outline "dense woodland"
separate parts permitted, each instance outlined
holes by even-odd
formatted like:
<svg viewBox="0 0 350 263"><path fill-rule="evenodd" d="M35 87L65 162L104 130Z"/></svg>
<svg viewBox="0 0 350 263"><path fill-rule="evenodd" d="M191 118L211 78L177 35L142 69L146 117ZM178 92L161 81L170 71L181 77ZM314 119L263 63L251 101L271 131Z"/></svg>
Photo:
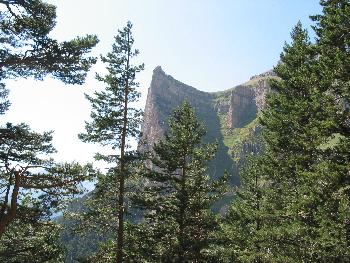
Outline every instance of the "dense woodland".
<svg viewBox="0 0 350 263"><path fill-rule="evenodd" d="M241 186L233 190L227 183L230 174L225 173L217 180L211 179L207 166L216 153L216 142L204 143L205 128L196 118L195 109L186 101L174 110L168 121L169 131L149 152L139 152L131 148L130 141L139 138L142 112L132 106L139 98L137 75L145 66L133 64L139 52L134 47L131 22L118 31L111 51L100 58L106 67L106 74L95 76L102 84L92 96L85 96L92 106L91 119L86 124L86 132L78 136L82 141L112 147L114 155L96 154L96 159L105 161L109 171L102 173L91 164L57 163L51 156L55 151L52 141L52 132L37 133L24 123L8 123L0 128L0 261L18 263L49 262L225 262L350 262L350 0L321 0L322 14L310 16L317 39L311 41L307 32L299 22L291 32L292 42L284 45L280 60L274 71L278 77L270 80L272 90L267 99L267 106L259 116L264 152L257 156L251 156L241 173ZM39 0L0 0L0 77L1 115L7 110L10 104L6 97L11 88L5 85L6 80L31 77L41 80L48 75L70 84L83 84L87 73L97 59L88 55L99 40L92 34L61 42L49 37L56 20L56 7ZM89 245L95 249L79 248L91 252L67 261L65 245L60 236L67 231L99 241ZM82 198L84 206L77 209L67 209L67 205L74 206L74 197L83 192L82 182L95 180L96 188ZM224 215L213 212L213 204L234 191L234 196ZM63 212L68 223L62 224L52 216Z"/></svg>

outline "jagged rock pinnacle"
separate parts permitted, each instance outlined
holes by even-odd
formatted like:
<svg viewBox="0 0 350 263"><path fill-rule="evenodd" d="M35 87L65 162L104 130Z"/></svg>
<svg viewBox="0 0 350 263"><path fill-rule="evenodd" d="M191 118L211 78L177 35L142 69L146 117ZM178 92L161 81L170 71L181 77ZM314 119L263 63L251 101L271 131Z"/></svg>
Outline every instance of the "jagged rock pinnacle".
<svg viewBox="0 0 350 263"><path fill-rule="evenodd" d="M165 73L162 68L161 66L157 66L153 71L154 74L159 73L165 74Z"/></svg>

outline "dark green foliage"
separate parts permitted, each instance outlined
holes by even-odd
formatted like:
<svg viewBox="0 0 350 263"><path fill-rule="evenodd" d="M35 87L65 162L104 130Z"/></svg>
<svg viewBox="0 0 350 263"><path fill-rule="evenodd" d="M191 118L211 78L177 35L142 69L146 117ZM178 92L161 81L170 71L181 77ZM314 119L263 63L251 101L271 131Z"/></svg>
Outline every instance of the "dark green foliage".
<svg viewBox="0 0 350 263"><path fill-rule="evenodd" d="M123 258L124 262L147 262L147 256L149 245L144 238L145 234L148 230L141 225L131 223L127 221L124 226L124 249ZM110 263L115 262L116 254L116 243L115 238L108 238L108 240L100 243L99 251L91 256L85 259L88 263Z"/></svg>
<svg viewBox="0 0 350 263"><path fill-rule="evenodd" d="M56 243L59 230L50 220L50 216L61 208L65 199L81 192L80 182L91 177L92 170L90 166L82 166L76 163L66 164L57 164L49 157L55 150L52 145L52 131L41 134L31 131L26 124L8 124L0 129L0 160L1 164L0 179L1 197L0 220L0 244L2 256L6 258L5 262L58 262L63 260L59 258L61 251ZM52 5L39 0L2 0L0 4L0 98L0 114L4 113L9 105L7 98L8 91L5 87L4 80L11 79L33 77L41 81L45 76L50 75L68 84L82 84L91 65L96 62L96 58L87 56L98 41L96 36L78 37L69 41L60 42L49 36L56 23L56 8Z"/></svg>
<svg viewBox="0 0 350 263"><path fill-rule="evenodd" d="M0 115L4 114L6 110L8 110L10 103L7 99L9 91L6 89L4 83L0 83Z"/></svg>
<svg viewBox="0 0 350 263"><path fill-rule="evenodd" d="M260 118L264 129L265 152L260 161L252 162L247 170L252 178L246 176L239 197L233 206L231 214L236 221L235 225L242 226L249 218L254 226L253 236L251 231L240 232L246 228L237 228L238 236L243 237L248 247L239 246L235 256L242 262L300 262L304 256L300 246L309 246L306 239L311 233L305 232L301 216L304 211L295 207L297 199L308 194L301 191L300 186L305 184L302 173L308 170L317 160L316 147L326 140L327 136L320 136L323 122L327 115L323 110L328 100L313 87L318 80L310 72L315 60L315 53L306 33L299 23L292 32L292 45L285 45L284 52L281 56L281 63L274 69L281 81L272 81L271 85L274 92L268 98L268 107ZM324 99L325 103L321 106L317 99ZM257 196L260 204L257 205Z"/></svg>
<svg viewBox="0 0 350 263"><path fill-rule="evenodd" d="M267 161L260 157L254 158L250 157L249 164L245 170L241 172L241 177L242 187L238 189L235 194L234 205L232 205L225 216L219 231L216 232L216 238L221 241L212 247L212 251L218 256L220 262L260 262L264 257L266 252L263 248L264 244L264 240L262 226L267 219L267 215L264 211L268 205L264 199L265 195L268 190L268 184L263 179L263 172L260 165Z"/></svg>
<svg viewBox="0 0 350 263"><path fill-rule="evenodd" d="M265 153L250 164L243 178L242 188L239 192L227 218L227 222L222 227L222 234L229 236L222 258L223 263L234 259L238 262L349 262L349 220L350 216L349 205L349 148L348 138L349 112L348 108L349 56L349 1L320 1L324 8L323 14L312 18L319 23L314 27L318 36L316 44L310 42L306 31L298 24L292 32L292 44L286 45L281 56L281 62L274 70L280 79L270 82L274 92L270 95L267 102L268 106L260 119L264 129ZM258 179L254 186L254 178Z"/></svg>
<svg viewBox="0 0 350 263"><path fill-rule="evenodd" d="M131 23L117 33L112 51L101 59L107 66L108 73L104 76L97 75L97 79L106 85L105 89L86 97L92 104L91 122L86 123L86 134L79 135L82 140L110 146L117 153L110 155L97 154L96 158L109 162L107 174L99 174L96 189L85 198L83 207L77 210L78 214L69 224L81 224L75 231L84 230L88 237L99 241L99 251L92 255L77 252L77 262L189 262L350 262L350 116L349 112L350 88L350 4L348 0L322 0L323 14L311 17L315 22L316 42L312 43L299 22L292 32L292 44L285 44L280 63L274 70L279 78L270 82L273 92L268 96L267 107L259 118L263 129L264 154L251 159L241 175L242 187L236 191L234 201L223 221L210 210L226 191L227 174L215 180L217 175L209 177L207 166L217 152L217 144L203 144L204 130L190 105L186 102L174 111L169 121L169 132L161 142L156 143L144 162L133 151L129 151L130 139L138 137L141 113L131 106L138 98L136 75L144 66L132 66L131 59L139 53L131 48L134 42L131 32ZM0 132L0 183L2 203L0 209L0 260L8 262L62 262L62 249L57 243L59 228L49 220L53 212L57 211L64 198L80 193L79 182L91 177L92 167L75 164L57 164L47 156L55 151L51 144L52 136L50 132L41 134L33 132L24 124L17 125L7 124ZM93 36L60 43L47 36L55 24L55 8L40 1L0 1L6 7L0 14L0 37L2 41L0 69L0 79L32 76L39 79L49 74L67 83L82 83L88 69L95 59L84 56L97 41ZM9 104L6 100L7 90L0 82L0 115L6 110ZM245 116L251 120L256 114L255 108ZM218 122L214 115L208 119Z"/></svg>
<svg viewBox="0 0 350 263"><path fill-rule="evenodd" d="M316 179L318 183L315 187L315 194L318 198L317 201L322 203L318 205L317 223L319 221L318 238L316 243L320 258L325 261L350 262L350 253L350 213L349 209L350 205L350 194L349 189L350 181L349 177L350 157L350 122L349 107L350 91L349 87L350 79L350 2L342 0L332 1L320 1L323 8L323 14L311 17L316 23L315 29L318 39L317 45L320 56L317 71L319 75L321 89L333 95L337 105L337 114L330 118L330 122L333 122L335 127L332 131L330 139L338 135L339 141L330 147L324 147L322 159L315 168L315 172L307 175Z"/></svg>
<svg viewBox="0 0 350 263"><path fill-rule="evenodd" d="M164 139L154 145L154 154L141 171L141 176L146 179L142 191L138 191L133 200L135 205L145 211L145 222L139 226L148 231L142 232L145 236L144 241L149 248L145 250L147 262L210 262L210 256L207 252L210 245L213 241L213 233L218 225L218 219L210 209L214 202L221 198L226 189L227 175L215 181L210 180L206 172L208 163L214 156L216 151L216 144L202 144L202 138L205 132L202 126L197 120L194 111L186 101L181 107L175 109L169 121L169 132Z"/></svg>
<svg viewBox="0 0 350 263"><path fill-rule="evenodd" d="M61 242L66 249L64 258L65 262L84 262L82 260L87 258L98 251L100 241L101 242L106 241L109 235L101 236L101 231L97 231L95 227L88 224L84 221L84 215L87 211L86 203L91 196L92 192L90 192L85 195L70 202L65 212L64 216L59 216L55 221L63 228L61 232L60 238ZM81 234L82 231L85 234Z"/></svg>
<svg viewBox="0 0 350 263"><path fill-rule="evenodd" d="M109 173L99 175L95 189L81 199L74 202L63 220L64 225L68 226L68 230L64 232L63 241L65 243L69 253L66 257L67 262L80 262L79 260L85 259L82 262L115 262L116 252L116 235L118 227L118 223L116 219L118 214L117 198L116 194L118 191L117 177L118 171L111 169ZM130 196L133 191L140 188L139 178L134 177L132 174L128 178L125 187L125 215L126 221L124 224L124 241L125 245L123 253L125 262L143 262L140 258L143 254L140 247L145 246L144 242L134 233L139 233L142 229L133 224L139 221L141 217L140 213L131 207L129 203ZM129 167L138 167L137 163L129 163Z"/></svg>
<svg viewBox="0 0 350 263"><path fill-rule="evenodd" d="M137 137L139 133L139 128L141 120L141 111L128 104L137 101L140 95L136 89L139 85L136 81L136 74L144 69L144 65L132 66L131 59L138 55L139 51L132 49L134 41L131 30L132 26L129 21L127 25L123 30L118 30L118 34L115 38L115 42L112 46L112 51L105 56L101 56L102 61L107 64L108 75L104 76L97 75L96 78L105 84L105 90L101 91L96 91L93 96L85 95L91 104L92 108L91 117L92 121L86 124L86 134L81 134L80 137L83 141L100 143L103 145L109 145L116 149L121 147L124 123L125 122L124 115L126 108L124 103L127 103L127 112L126 119L127 123L125 137ZM116 162L116 157L109 156L104 159Z"/></svg>
<svg viewBox="0 0 350 263"><path fill-rule="evenodd" d="M60 245L59 238L61 229L57 224L48 221L41 211L36 208L21 207L18 212L27 216L25 217L21 216L11 224L0 242L0 262L19 263L40 263L44 262L53 263L59 263L63 262L63 256L64 250L62 245ZM33 220L33 216L35 216L36 220Z"/></svg>

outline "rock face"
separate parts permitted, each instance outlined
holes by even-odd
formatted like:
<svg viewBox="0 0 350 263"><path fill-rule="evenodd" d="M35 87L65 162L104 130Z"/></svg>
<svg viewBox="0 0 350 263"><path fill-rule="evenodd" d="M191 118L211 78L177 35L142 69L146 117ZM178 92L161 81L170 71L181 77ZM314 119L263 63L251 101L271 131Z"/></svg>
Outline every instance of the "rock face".
<svg viewBox="0 0 350 263"><path fill-rule="evenodd" d="M242 128L256 118L257 108L255 100L255 94L254 89L247 87L242 86L238 86L233 90L231 95L230 106L227 119L229 128L233 129L236 128Z"/></svg>
<svg viewBox="0 0 350 263"><path fill-rule="evenodd" d="M265 98L267 93L270 89L266 79L259 79L254 86L238 86L233 89L231 96L230 106L228 114L228 124L231 129L238 128L242 128L248 124L255 119L258 111L262 110L265 106ZM261 74L264 78L267 75Z"/></svg>
<svg viewBox="0 0 350 263"><path fill-rule="evenodd" d="M141 130L143 135L142 139L147 143L143 146L148 149L158 140L163 136L167 128L167 118L175 107L179 106L185 99L194 107L198 110L204 110L210 103L213 97L212 94L200 91L179 81L168 75L167 76L160 66L159 66L154 69L151 84L149 88L146 103L143 122Z"/></svg>
<svg viewBox="0 0 350 263"><path fill-rule="evenodd" d="M238 171L244 160L246 154L251 152L256 153L260 148L252 138L256 138L260 130L255 120L258 112L265 107L265 96L269 90L268 79L275 76L272 71L253 77L246 83L225 91L212 93L205 92L198 90L179 81L168 75L159 66L154 69L151 83L148 92L142 127L142 139L139 146L141 150L148 150L152 148L153 144L162 138L167 129L167 117L171 114L172 110L186 100L193 106L199 119L204 123L207 133L204 140L208 142L218 141L218 152L216 158L211 162L209 171L212 178L220 177L226 169L232 174L231 183L237 185L239 181Z"/></svg>

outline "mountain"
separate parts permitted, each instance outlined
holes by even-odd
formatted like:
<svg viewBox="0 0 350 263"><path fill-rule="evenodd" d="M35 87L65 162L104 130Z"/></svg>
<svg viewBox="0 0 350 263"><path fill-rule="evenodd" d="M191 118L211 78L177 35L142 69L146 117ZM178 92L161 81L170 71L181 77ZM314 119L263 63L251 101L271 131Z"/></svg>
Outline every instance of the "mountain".
<svg viewBox="0 0 350 263"><path fill-rule="evenodd" d="M151 83L149 87L142 126L142 137L139 146L139 150L150 150L153 144L163 137L167 129L167 118L174 108L186 100L195 108L197 116L203 123L207 131L205 141L209 142L218 141L218 152L216 157L210 164L209 174L214 178L221 176L227 169L231 174L230 185L239 185L239 168L245 163L245 156L249 153L257 153L261 151L261 145L259 141L260 128L257 121L257 115L265 106L265 98L270 89L268 83L268 78L275 78L275 74L271 71L252 77L245 83L224 91L210 93L198 90L175 79L165 73L159 65L154 69ZM82 237L68 231L64 231L61 238L67 249L66 263L77 262L72 258L87 256L97 250L96 244L103 239L94 233L89 233L87 237ZM88 195L73 202L69 210L77 212L83 209L83 201ZM213 209L218 212L230 199L229 195L227 200L223 200L217 203ZM60 224L68 226L73 223L62 217L57 220Z"/></svg>
<svg viewBox="0 0 350 263"><path fill-rule="evenodd" d="M233 185L239 185L239 169L245 161L245 157L249 152L257 153L262 150L258 139L260 131L257 120L257 115L265 106L265 98L270 89L268 82L268 78L275 78L274 71L269 71L259 75L251 77L249 81L245 83L224 91L216 92L204 92L183 83L166 74L160 66L154 69L151 83L148 92L142 127L142 142L139 147L140 150L150 150L153 144L163 137L167 129L167 117L171 114L172 110L186 100L194 107L198 118L202 121L207 131L204 141L211 142L217 141L218 145L218 152L216 158L210 164L210 174L212 178L216 178L222 175L226 169L231 175L230 183Z"/></svg>

